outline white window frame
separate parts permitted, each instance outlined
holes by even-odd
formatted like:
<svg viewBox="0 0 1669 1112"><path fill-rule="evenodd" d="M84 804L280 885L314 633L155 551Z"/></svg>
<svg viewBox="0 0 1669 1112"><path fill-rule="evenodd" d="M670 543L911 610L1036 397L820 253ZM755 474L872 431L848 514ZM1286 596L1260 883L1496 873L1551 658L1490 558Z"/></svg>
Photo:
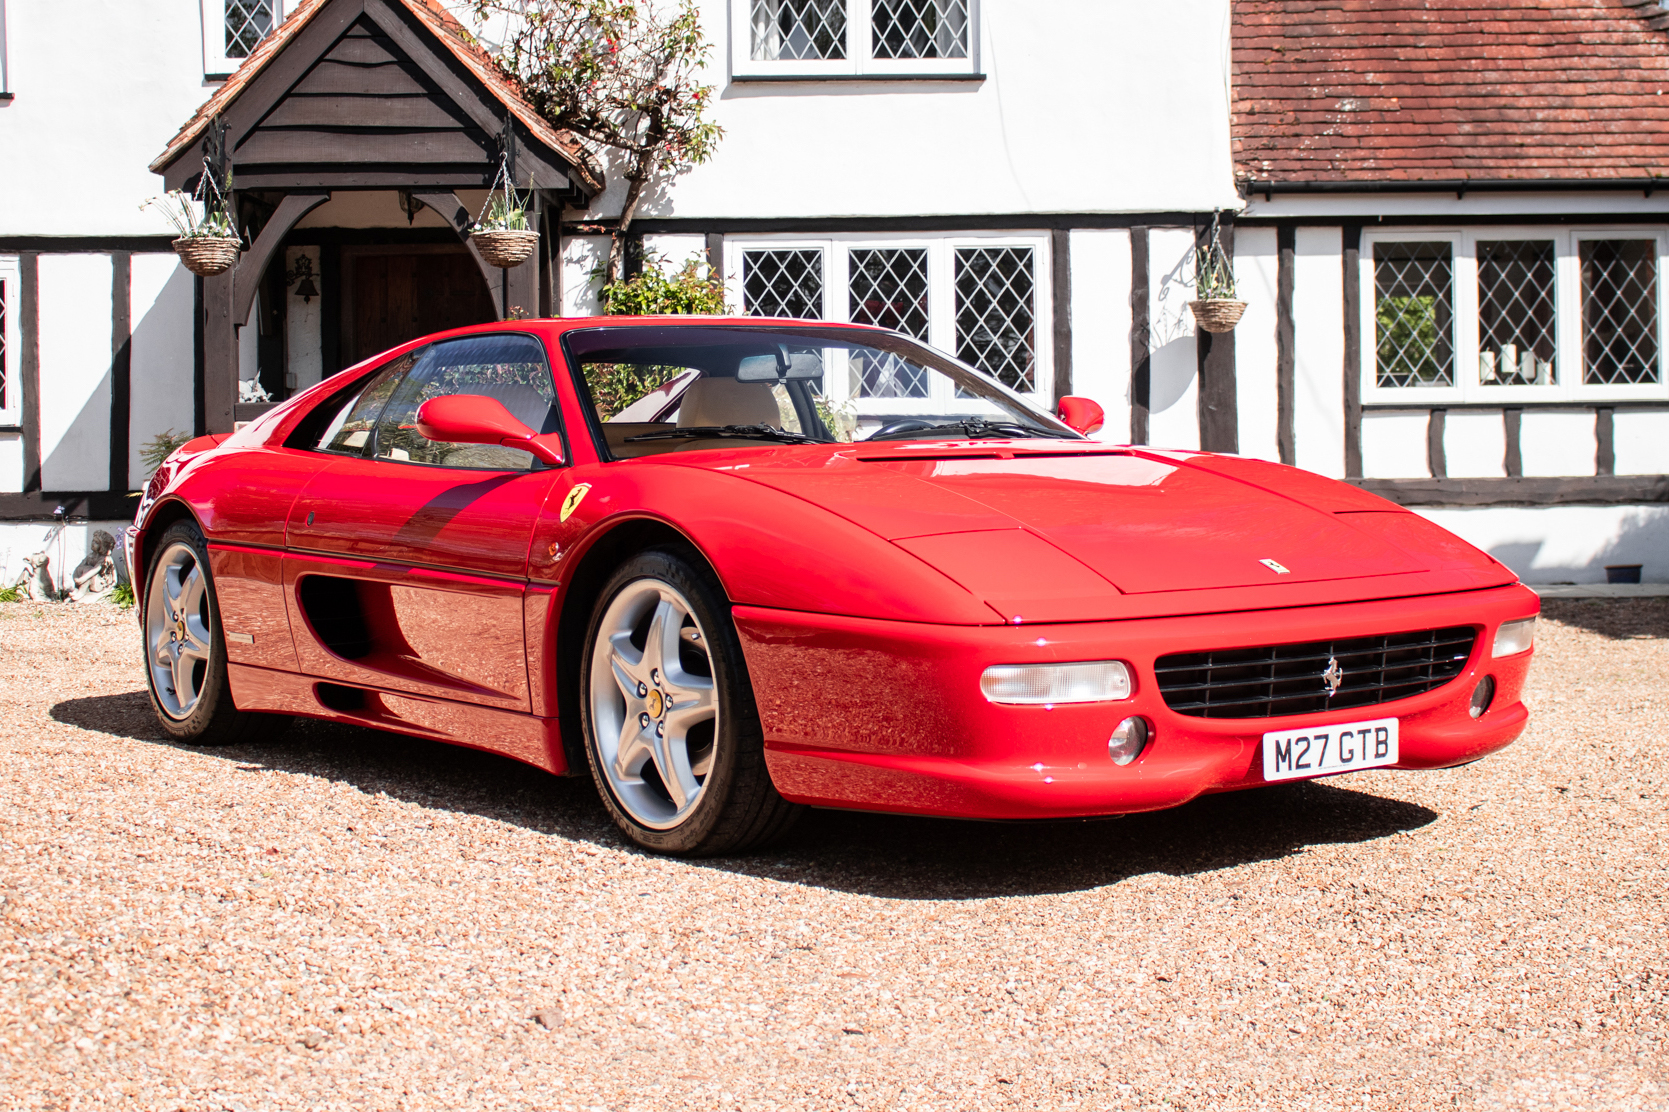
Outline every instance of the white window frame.
<svg viewBox="0 0 1669 1112"><path fill-rule="evenodd" d="M9 82L9 57L7 27L7 7L6 0L0 0L0 100L11 100L13 95Z"/></svg>
<svg viewBox="0 0 1669 1112"><path fill-rule="evenodd" d="M979 74L980 15L981 0L969 0L967 58L908 59L874 58L871 29L873 0L847 0L846 59L782 60L756 60L752 58L751 25L751 0L729 0L731 76L740 78L785 77L812 79L827 77L867 77L872 78L940 76L953 77Z"/></svg>
<svg viewBox="0 0 1669 1112"><path fill-rule="evenodd" d="M208 80L222 80L230 76L246 59L228 57L225 53L226 0L200 0L202 20L204 77ZM276 28L299 0L272 0L274 28Z"/></svg>
<svg viewBox="0 0 1669 1112"><path fill-rule="evenodd" d="M854 249L925 249L927 253L928 298L927 345L953 357L956 349L955 294L955 253L958 248L1021 246L1033 249L1034 346L1033 391L1017 393L1044 411L1053 413L1053 338L1050 238L1047 232L992 232L988 233L927 235L847 233L820 237L785 237L761 235L725 236L724 267L727 300L740 311L745 311L742 264L744 251L814 249L822 251L824 269L822 319L831 323L849 323L850 252ZM929 398L851 399L860 417L874 404L874 412L934 414L983 411L983 403L955 399L949 379L935 374ZM837 357L835 371L827 380L832 402L846 401L844 362Z"/></svg>
<svg viewBox="0 0 1669 1112"><path fill-rule="evenodd" d="M4 359L0 363L0 385L4 386L4 404L0 406L0 427L20 427L22 419L21 333L20 324L22 301L22 271L19 256L0 256L0 283L4 283Z"/></svg>
<svg viewBox="0 0 1669 1112"><path fill-rule="evenodd" d="M1669 337L1669 309L1665 303L1665 266L1669 261L1669 230L1660 227L1610 226L1553 227L1525 226L1403 228L1363 231L1359 267L1362 402L1375 404L1396 403L1415 405L1652 400L1669 398L1669 363L1664 346ZM1374 245L1384 243L1449 241L1453 252L1453 348L1455 355L1455 386L1444 387L1378 387L1377 382L1377 337ZM1483 384L1479 375L1479 321L1477 243L1503 240L1551 240L1555 249L1555 343L1558 382L1548 386ZM1579 243L1591 239L1653 239L1657 246L1657 275L1659 382L1646 384L1585 385Z"/></svg>

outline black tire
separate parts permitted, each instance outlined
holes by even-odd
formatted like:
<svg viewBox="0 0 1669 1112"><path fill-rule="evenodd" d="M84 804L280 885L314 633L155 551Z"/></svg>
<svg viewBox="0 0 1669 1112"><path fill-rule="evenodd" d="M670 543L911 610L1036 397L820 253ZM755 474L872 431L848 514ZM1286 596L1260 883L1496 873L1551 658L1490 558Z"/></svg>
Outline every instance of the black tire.
<svg viewBox="0 0 1669 1112"><path fill-rule="evenodd" d="M185 520L170 525L157 540L138 594L148 695L160 727L174 740L195 745L216 746L265 742L281 734L291 724L290 716L240 711L235 705L230 688L227 649L205 540L195 521ZM197 629L207 628L208 658L192 666L197 693L188 706L182 706L176 692L158 675L156 630L169 624L167 614L153 614L153 607L167 604L158 593L165 560L194 570L201 576L202 590L191 617L198 621Z"/></svg>
<svg viewBox="0 0 1669 1112"><path fill-rule="evenodd" d="M614 574L599 595L586 630L579 689L582 726L589 766L600 794L614 821L632 842L655 853L694 857L737 853L761 847L785 835L807 808L785 801L772 784L765 761L762 730L742 650L730 616L730 605L720 585L694 553L677 549L651 549L632 558ZM705 649L718 711L712 735L710 763L692 810L670 827L652 827L634 817L605 772L593 706L593 670L600 631L613 603L629 590L641 590L645 580L667 584L686 600L697 631L705 636ZM660 793L672 802L663 785Z"/></svg>

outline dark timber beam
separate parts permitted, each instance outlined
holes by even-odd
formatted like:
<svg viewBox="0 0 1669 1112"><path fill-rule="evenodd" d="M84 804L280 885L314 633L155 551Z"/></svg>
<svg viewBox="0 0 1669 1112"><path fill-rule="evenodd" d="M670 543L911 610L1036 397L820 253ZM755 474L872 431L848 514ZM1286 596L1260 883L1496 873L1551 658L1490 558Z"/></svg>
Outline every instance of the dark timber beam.
<svg viewBox="0 0 1669 1112"><path fill-rule="evenodd" d="M1642 475L1638 476L1599 476L1560 478L1525 477L1450 479L1354 479L1351 483L1399 504L1418 506L1527 506L1573 504L1652 504L1669 502L1669 475Z"/></svg>
<svg viewBox="0 0 1669 1112"><path fill-rule="evenodd" d="M229 433L233 431L239 367L238 358L237 325L243 323L233 316L234 271L202 279L203 299L203 432L208 433Z"/></svg>
<svg viewBox="0 0 1669 1112"><path fill-rule="evenodd" d="M131 254L125 251L112 252L112 352L111 373L109 490L124 492L130 488L129 465L131 411Z"/></svg>
<svg viewBox="0 0 1669 1112"><path fill-rule="evenodd" d="M1278 264L1277 268L1276 333L1277 445L1280 462L1291 465L1296 463L1295 414L1296 379L1295 370L1295 326L1294 303L1295 275L1295 228L1289 224L1277 227Z"/></svg>
<svg viewBox="0 0 1669 1112"><path fill-rule="evenodd" d="M1197 327L1196 332L1197 369L1199 380L1198 407L1197 416L1201 449L1208 451L1234 453L1238 452L1238 421L1235 332L1213 333ZM1219 240L1231 269L1234 256L1234 226L1231 219L1223 219L1220 225ZM1203 249L1210 248L1210 224L1196 225L1196 247Z"/></svg>
<svg viewBox="0 0 1669 1112"><path fill-rule="evenodd" d="M1362 477L1362 413L1361 390L1362 350L1360 265L1361 224L1343 226L1343 292L1344 334L1343 377L1345 459L1346 477Z"/></svg>
<svg viewBox="0 0 1669 1112"><path fill-rule="evenodd" d="M255 297L270 262L281 248L284 238L307 213L330 200L330 192L297 193L285 196L248 251L244 253L234 272L233 319L240 324L247 320Z"/></svg>
<svg viewBox="0 0 1669 1112"><path fill-rule="evenodd" d="M1073 370L1072 361L1071 270L1069 229L1051 229L1051 284L1053 351L1053 377L1052 390L1057 406L1060 398L1072 393Z"/></svg>
<svg viewBox="0 0 1669 1112"><path fill-rule="evenodd" d="M1130 444L1147 444L1149 436L1151 381L1151 317L1149 228L1145 226L1131 227L1132 280L1130 298L1132 314L1131 342L1130 429Z"/></svg>

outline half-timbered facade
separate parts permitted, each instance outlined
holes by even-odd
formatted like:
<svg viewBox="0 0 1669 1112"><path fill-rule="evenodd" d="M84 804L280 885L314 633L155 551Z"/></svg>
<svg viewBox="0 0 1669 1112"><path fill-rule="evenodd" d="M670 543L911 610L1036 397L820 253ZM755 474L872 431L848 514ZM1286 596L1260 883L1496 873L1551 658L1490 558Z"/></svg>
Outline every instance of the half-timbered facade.
<svg viewBox="0 0 1669 1112"><path fill-rule="evenodd" d="M1669 194L1657 191L1669 33L1650 4L1421 0L1319 12L1294 0L1181 0L1169 5L1023 0L704 0L716 119L727 131L714 159L653 192L636 222L650 266L696 258L721 271L737 311L886 324L930 341L1048 403L1071 391L1103 403L1109 439L1262 455L1356 482L1431 514L1535 580L1603 581L1607 564L1644 564L1646 579L1669 579L1669 406L1660 272L1669 254ZM601 160L533 114L441 0L173 0L112 8L73 42L56 32L48 0L0 0L0 143L21 155L0 168L0 577L50 540L54 568L73 566L91 526L122 520L145 473L139 451L160 432L224 431L290 393L420 332L495 316L589 313L622 186ZM230 175L247 250L229 276L197 280L176 264L161 219L137 205L167 187L193 187L205 165ZM534 190L542 250L511 272L485 266L463 234L504 161ZM1216 221L1249 308L1233 334L1198 333L1190 313L1195 255Z"/></svg>

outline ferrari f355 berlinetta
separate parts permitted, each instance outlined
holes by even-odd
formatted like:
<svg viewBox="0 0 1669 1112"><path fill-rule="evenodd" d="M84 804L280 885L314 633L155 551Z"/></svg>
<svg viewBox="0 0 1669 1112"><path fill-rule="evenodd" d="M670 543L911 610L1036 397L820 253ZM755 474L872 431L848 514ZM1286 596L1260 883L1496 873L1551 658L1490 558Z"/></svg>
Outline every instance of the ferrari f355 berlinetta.
<svg viewBox="0 0 1669 1112"><path fill-rule="evenodd" d="M901 334L867 327L747 319L609 318L504 322L428 336L327 379L230 434L199 437L173 454L152 478L124 544L137 589L149 691L160 723L177 740L205 744L258 740L299 714L493 750L555 773L591 775L616 823L639 846L679 855L739 852L781 834L806 805L1006 820L1106 815L1176 806L1200 794L1375 767L1434 768L1471 762L1518 737L1538 599L1506 567L1417 515L1353 486L1262 460L1090 440L1102 414L1092 400L1066 397L1052 413L1020 390Z"/></svg>

